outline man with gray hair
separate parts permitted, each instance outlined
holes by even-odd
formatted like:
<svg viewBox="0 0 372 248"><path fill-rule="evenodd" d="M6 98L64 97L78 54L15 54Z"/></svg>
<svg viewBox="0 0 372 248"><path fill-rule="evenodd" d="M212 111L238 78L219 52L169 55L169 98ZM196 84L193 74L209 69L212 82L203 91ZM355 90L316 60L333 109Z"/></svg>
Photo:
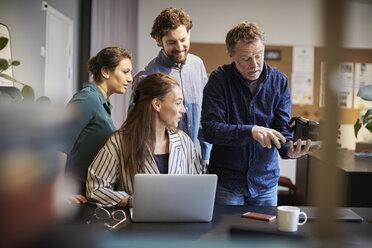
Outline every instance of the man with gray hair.
<svg viewBox="0 0 372 248"><path fill-rule="evenodd" d="M291 106L291 100L289 86L287 77L280 71L267 65L264 61L264 33L255 23L247 22L242 22L233 27L226 35L226 44L228 53L232 60L231 64L223 65L213 71L204 90L202 109L202 121L204 137L209 142L213 144L208 172L218 174L218 183L216 197L216 204L231 205L271 206L277 206L277 187L279 175L278 151L282 158L297 158L317 148L310 148L311 141L307 139L305 147L295 146L292 141L285 142L293 137L286 125L290 118ZM297 140L298 145L303 141Z"/></svg>

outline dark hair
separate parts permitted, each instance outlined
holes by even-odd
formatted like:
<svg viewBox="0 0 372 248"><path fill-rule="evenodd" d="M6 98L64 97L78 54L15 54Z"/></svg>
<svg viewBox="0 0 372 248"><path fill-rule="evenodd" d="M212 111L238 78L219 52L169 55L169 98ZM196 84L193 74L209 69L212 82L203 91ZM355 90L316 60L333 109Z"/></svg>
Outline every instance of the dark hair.
<svg viewBox="0 0 372 248"><path fill-rule="evenodd" d="M250 43L257 40L262 40L263 44L264 42L264 33L259 27L256 23L244 21L236 25L231 29L228 32L226 36L225 42L227 47L228 52L232 54L234 53L235 46L237 42L239 42Z"/></svg>
<svg viewBox="0 0 372 248"><path fill-rule="evenodd" d="M131 60L132 56L130 52L120 47L105 47L107 48L103 48L100 52L98 52L96 56L91 57L88 61L88 70L93 76L93 80L96 82L101 82L102 80L101 68L104 67L111 71L114 71L121 61L126 58Z"/></svg>
<svg viewBox="0 0 372 248"><path fill-rule="evenodd" d="M155 73L147 76L138 82L134 90L136 101L132 107L129 110L127 118L122 127L117 131L121 133L121 135L123 142L123 148L124 154L122 154L125 166L124 171L133 179L135 174L144 172L144 161L150 151L152 154L154 150L155 132L155 111L152 105L152 101L155 97L162 101L167 94L175 87L179 87L177 80L173 77L167 74L161 73ZM176 132L179 130L167 128L172 132Z"/></svg>
<svg viewBox="0 0 372 248"><path fill-rule="evenodd" d="M175 8L166 8L158 15L154 21L151 33L151 37L155 39L162 39L162 38L169 30L178 28L179 26L184 25L186 26L187 33L191 29L193 25L192 21L190 17L184 10Z"/></svg>

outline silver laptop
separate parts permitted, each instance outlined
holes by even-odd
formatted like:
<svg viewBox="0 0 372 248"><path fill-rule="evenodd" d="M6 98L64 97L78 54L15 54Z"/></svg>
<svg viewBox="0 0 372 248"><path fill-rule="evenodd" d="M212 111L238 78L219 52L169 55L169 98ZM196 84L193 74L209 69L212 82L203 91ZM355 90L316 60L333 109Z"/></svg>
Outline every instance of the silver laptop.
<svg viewBox="0 0 372 248"><path fill-rule="evenodd" d="M136 174L134 178L134 189L133 207L131 210L131 217L133 222L208 222L212 220L213 214L215 196L217 181L217 176L212 174L204 175L180 175L158 174Z"/></svg>

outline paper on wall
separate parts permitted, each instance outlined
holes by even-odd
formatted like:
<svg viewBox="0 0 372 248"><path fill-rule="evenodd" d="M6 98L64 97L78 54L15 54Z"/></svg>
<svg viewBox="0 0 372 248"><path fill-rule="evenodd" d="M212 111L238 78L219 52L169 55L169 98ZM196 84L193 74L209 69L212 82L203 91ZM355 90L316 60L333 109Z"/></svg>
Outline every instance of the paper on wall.
<svg viewBox="0 0 372 248"><path fill-rule="evenodd" d="M295 46L293 49L293 66L292 71L295 72L313 72L314 70L314 47L299 46Z"/></svg>
<svg viewBox="0 0 372 248"><path fill-rule="evenodd" d="M291 87L292 103L302 105L313 105L313 92L314 84L313 80L314 64L314 47L300 46L295 46L293 49L293 61L292 70Z"/></svg>
<svg viewBox="0 0 372 248"><path fill-rule="evenodd" d="M348 62L346 63L340 63L339 68L338 75L338 79L335 83L335 90L337 90L338 100L338 106L341 108L352 108L353 104L352 105L353 95L353 62ZM319 106L324 108L325 104L325 89L327 77L327 66L326 62L322 61L320 69L320 85Z"/></svg>
<svg viewBox="0 0 372 248"><path fill-rule="evenodd" d="M311 72L292 72L292 93L291 91L292 98L292 102L293 104L306 105L312 105L313 103L313 73Z"/></svg>
<svg viewBox="0 0 372 248"><path fill-rule="evenodd" d="M354 63L351 62L347 63L340 63L339 70L339 81L337 85L336 86L338 90L338 106L341 108L352 108L353 90L353 64Z"/></svg>
<svg viewBox="0 0 372 248"><path fill-rule="evenodd" d="M355 81L354 100L354 108L359 109L372 108L372 101L366 101L357 96L358 91L360 87L366 86L368 85L372 85L372 63L356 63L355 66Z"/></svg>

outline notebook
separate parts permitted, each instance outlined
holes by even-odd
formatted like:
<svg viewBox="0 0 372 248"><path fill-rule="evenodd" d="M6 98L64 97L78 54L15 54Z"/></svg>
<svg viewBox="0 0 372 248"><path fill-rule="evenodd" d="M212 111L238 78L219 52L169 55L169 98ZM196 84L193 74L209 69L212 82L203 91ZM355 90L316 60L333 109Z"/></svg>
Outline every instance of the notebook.
<svg viewBox="0 0 372 248"><path fill-rule="evenodd" d="M352 210L349 208L342 207L340 208L336 208L336 219L337 221L354 222L362 222L363 220L363 218L357 214ZM300 207L301 211L305 212L307 214L308 220L316 220L318 217L317 212L317 208L315 207ZM303 216L300 216L300 220L302 221L303 220Z"/></svg>
<svg viewBox="0 0 372 248"><path fill-rule="evenodd" d="M134 189L133 207L131 210L131 217L133 222L211 222L213 215L214 204L217 181L217 175L210 174L206 175L180 175L158 174L136 174L134 178Z"/></svg>

